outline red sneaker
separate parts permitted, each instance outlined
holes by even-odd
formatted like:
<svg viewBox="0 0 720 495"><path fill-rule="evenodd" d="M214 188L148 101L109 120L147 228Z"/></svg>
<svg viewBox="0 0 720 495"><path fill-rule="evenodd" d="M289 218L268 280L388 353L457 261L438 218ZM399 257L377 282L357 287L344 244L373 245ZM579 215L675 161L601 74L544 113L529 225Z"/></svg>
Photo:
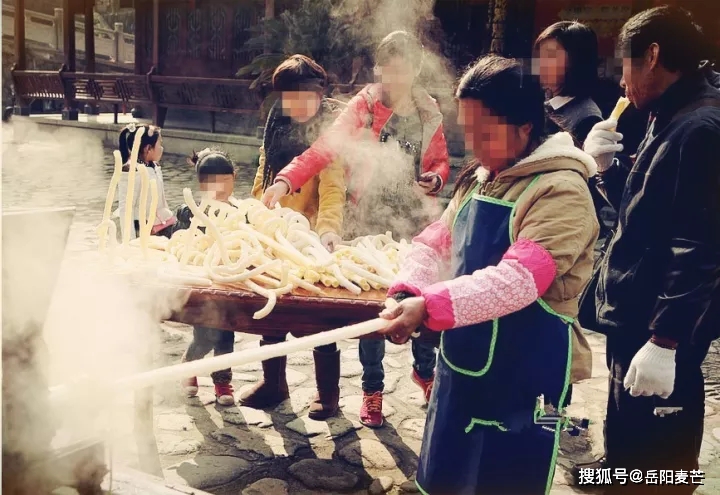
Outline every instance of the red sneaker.
<svg viewBox="0 0 720 495"><path fill-rule="evenodd" d="M231 406L235 404L235 399L233 394L234 390L232 384L229 383L225 384L214 384L216 398L216 402L220 405L225 406Z"/></svg>
<svg viewBox="0 0 720 495"><path fill-rule="evenodd" d="M428 379L424 379L420 377L414 369L411 376L412 381L422 389L425 398L426 404L429 403L432 391L434 380L434 375Z"/></svg>
<svg viewBox="0 0 720 495"><path fill-rule="evenodd" d="M187 395L189 397L195 397L198 392L198 382L196 377L192 377L182 381L181 384L183 390Z"/></svg>
<svg viewBox="0 0 720 495"><path fill-rule="evenodd" d="M363 397L363 401L360 412L360 422L364 425L371 428L380 428L383 424L382 406L383 396L383 392L378 392L370 393L364 392Z"/></svg>

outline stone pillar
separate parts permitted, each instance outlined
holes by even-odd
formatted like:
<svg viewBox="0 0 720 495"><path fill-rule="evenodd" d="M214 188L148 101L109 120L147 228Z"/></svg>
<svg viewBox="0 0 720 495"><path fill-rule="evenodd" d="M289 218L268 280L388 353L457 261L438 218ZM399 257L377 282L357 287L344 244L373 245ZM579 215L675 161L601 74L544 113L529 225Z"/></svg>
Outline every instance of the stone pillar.
<svg viewBox="0 0 720 495"><path fill-rule="evenodd" d="M54 17L53 26L54 30L53 37L54 45L57 50L62 50L63 48L63 9L61 8L54 8Z"/></svg>

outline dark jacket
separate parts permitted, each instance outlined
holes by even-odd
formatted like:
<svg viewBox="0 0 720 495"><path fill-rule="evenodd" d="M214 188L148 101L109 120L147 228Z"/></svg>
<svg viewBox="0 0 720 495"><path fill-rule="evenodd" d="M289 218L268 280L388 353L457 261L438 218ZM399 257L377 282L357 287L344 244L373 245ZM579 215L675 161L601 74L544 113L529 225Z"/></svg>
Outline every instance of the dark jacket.
<svg viewBox="0 0 720 495"><path fill-rule="evenodd" d="M702 101L710 100L720 104L720 91L714 88L699 73L681 79L667 90L652 106L650 125L634 162L619 160L602 176L603 188L619 214L618 226L602 265L596 296L599 323L626 332L647 332L679 342L705 343L720 336L720 323L718 307L720 303L720 108L709 104L693 109Z"/></svg>
<svg viewBox="0 0 720 495"><path fill-rule="evenodd" d="M548 125L548 130L552 133L562 131L569 132L581 147L590 131L595 124L603 120L602 114L597 104L590 98L575 98L557 109L553 109L549 104L546 104L547 114L549 120Z"/></svg>

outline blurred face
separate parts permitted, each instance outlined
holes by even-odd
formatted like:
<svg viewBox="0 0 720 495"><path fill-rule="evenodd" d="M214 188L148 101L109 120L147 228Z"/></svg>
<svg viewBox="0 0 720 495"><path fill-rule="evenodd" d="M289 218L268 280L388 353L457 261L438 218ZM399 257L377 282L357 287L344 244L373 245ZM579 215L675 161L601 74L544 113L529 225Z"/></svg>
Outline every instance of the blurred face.
<svg viewBox="0 0 720 495"><path fill-rule="evenodd" d="M281 95L283 114L299 122L306 122L316 115L320 105L321 97L317 92L311 91L284 91Z"/></svg>
<svg viewBox="0 0 720 495"><path fill-rule="evenodd" d="M483 167L491 171L499 171L512 165L528 146L530 133L532 126L528 124L521 126L510 125L501 117L495 116L479 101L471 99L460 99L459 104L458 122L463 129L465 138L466 148L474 154Z"/></svg>
<svg viewBox="0 0 720 495"><path fill-rule="evenodd" d="M558 94L563 86L568 65L568 56L566 51L559 42L553 39L548 39L539 44L538 50L539 58L536 62L538 66L537 71L541 83L544 89L555 97Z"/></svg>
<svg viewBox="0 0 720 495"><path fill-rule="evenodd" d="M200 188L202 193L211 199L223 202L227 202L229 197L233 194L235 177L235 174L211 174L204 177L200 180Z"/></svg>
<svg viewBox="0 0 720 495"><path fill-rule="evenodd" d="M159 136L155 146L146 146L145 157L144 157L146 162L159 162L164 152L164 148L162 143L163 137Z"/></svg>
<svg viewBox="0 0 720 495"><path fill-rule="evenodd" d="M634 59L629 57L623 57L622 78L620 84L623 89L625 89L626 96L636 108L643 109L663 92L658 87L659 82L657 76L659 48L657 44L653 44L647 50L644 57L640 59Z"/></svg>
<svg viewBox="0 0 720 495"><path fill-rule="evenodd" d="M389 96L391 100L396 100L411 93L416 74L416 69L407 61L402 58L396 56L390 58L382 64L375 67L374 71L377 78L382 84L383 91Z"/></svg>

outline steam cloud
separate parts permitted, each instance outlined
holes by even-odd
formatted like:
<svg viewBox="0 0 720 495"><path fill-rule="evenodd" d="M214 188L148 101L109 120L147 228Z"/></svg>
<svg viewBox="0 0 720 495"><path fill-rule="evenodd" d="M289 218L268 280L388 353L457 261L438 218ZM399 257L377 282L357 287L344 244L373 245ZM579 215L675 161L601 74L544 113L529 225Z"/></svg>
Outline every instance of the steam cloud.
<svg viewBox="0 0 720 495"><path fill-rule="evenodd" d="M40 220L19 230L3 231L3 427L4 446L30 461L40 458L51 449L102 435L116 418L108 414L117 408L117 392L112 389L112 379L143 370L148 352L155 348L160 334L158 323L184 304L182 294L155 289L145 284L146 280L112 274L89 253L72 258L65 253L51 300L43 300L43 288L51 285L53 275L39 259L55 254L62 261L63 231L49 221ZM87 191L76 197L74 193L86 186L104 192L97 200L100 215L108 180L103 168L104 151L100 142L78 131L58 130L49 133L36 125L17 121L12 124L12 133L4 133L3 151L4 173L9 174L17 190L4 188L6 205L23 208L71 206L87 198ZM49 403L46 386L72 384L73 400ZM22 189L22 182L44 183L58 191L34 197ZM36 479L14 480L24 490L10 493L40 493ZM85 164L83 177L77 177L63 169L63 165L78 160ZM66 198L68 204L51 204L46 198ZM75 223L94 220L76 216ZM67 245L83 241L72 236ZM63 477L68 473L52 473Z"/></svg>

